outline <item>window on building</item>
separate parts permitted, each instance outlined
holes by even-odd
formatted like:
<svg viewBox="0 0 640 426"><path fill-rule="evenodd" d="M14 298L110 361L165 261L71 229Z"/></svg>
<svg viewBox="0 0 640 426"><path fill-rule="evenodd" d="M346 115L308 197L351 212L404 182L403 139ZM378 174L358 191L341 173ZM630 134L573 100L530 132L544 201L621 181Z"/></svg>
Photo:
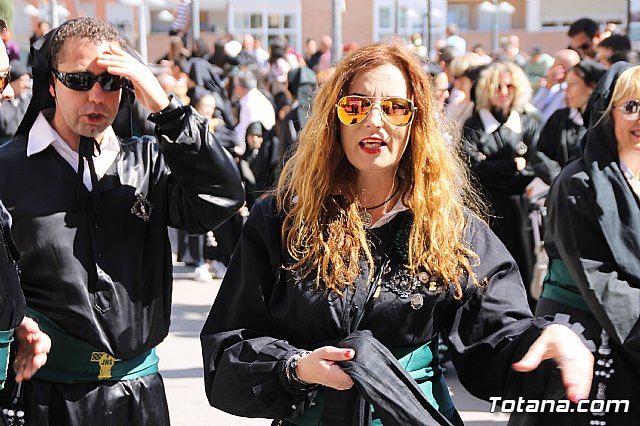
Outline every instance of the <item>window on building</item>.
<svg viewBox="0 0 640 426"><path fill-rule="evenodd" d="M253 29L257 29L262 27L262 14L258 13L236 13L234 21L234 25L236 28Z"/></svg>
<svg viewBox="0 0 640 426"><path fill-rule="evenodd" d="M459 30L469 30L469 5L463 4L449 4L447 11L447 23L452 23L456 24Z"/></svg>
<svg viewBox="0 0 640 426"><path fill-rule="evenodd" d="M388 5L380 5L378 8L378 40L384 40L399 37L408 41L412 32L422 32L423 23L422 22L422 11L417 11L412 8L402 5L397 8L397 22L394 13L394 9Z"/></svg>
<svg viewBox="0 0 640 426"><path fill-rule="evenodd" d="M273 41L277 39L286 39L293 47L298 48L297 44L297 34L299 30L296 25L298 24L299 18L294 12L283 11L284 7L279 9L270 7L265 7L260 10L240 10L234 11L233 21L234 27L231 32L239 37L242 34L249 33L259 37L265 41L265 49ZM288 11L292 8L287 7Z"/></svg>
<svg viewBox="0 0 640 426"><path fill-rule="evenodd" d="M379 9L379 27L381 31L386 30L388 31L394 29L391 20L391 7L387 6L381 6Z"/></svg>
<svg viewBox="0 0 640 426"><path fill-rule="evenodd" d="M496 14L490 13L485 13L478 10L478 24L477 29L480 31L488 31L492 30L493 26L493 20ZM504 31L511 30L512 26L511 19L513 15L505 13L500 13L498 19L499 17L499 30Z"/></svg>

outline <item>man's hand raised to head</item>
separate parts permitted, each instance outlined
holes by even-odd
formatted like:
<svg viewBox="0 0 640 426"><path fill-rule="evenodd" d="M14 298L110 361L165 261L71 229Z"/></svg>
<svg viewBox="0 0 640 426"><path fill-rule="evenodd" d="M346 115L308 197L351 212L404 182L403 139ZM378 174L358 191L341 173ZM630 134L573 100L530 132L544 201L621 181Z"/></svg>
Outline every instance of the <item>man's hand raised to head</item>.
<svg viewBox="0 0 640 426"><path fill-rule="evenodd" d="M125 77L131 81L134 87L136 97L142 105L153 113L159 112L163 110L168 106L170 102L164 90L153 74L150 68L139 61L123 49L116 43L110 43L110 51L99 54L97 64L105 68L111 74Z"/></svg>

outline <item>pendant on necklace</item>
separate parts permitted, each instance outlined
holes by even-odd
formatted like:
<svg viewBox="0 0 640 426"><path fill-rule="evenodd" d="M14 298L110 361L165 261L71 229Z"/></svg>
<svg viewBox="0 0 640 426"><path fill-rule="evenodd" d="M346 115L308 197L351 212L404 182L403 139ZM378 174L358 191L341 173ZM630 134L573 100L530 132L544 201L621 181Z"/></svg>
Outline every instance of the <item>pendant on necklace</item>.
<svg viewBox="0 0 640 426"><path fill-rule="evenodd" d="M359 215L365 227L365 228L369 228L371 226L372 222L372 218L371 214L368 213L366 209L364 209L359 212Z"/></svg>

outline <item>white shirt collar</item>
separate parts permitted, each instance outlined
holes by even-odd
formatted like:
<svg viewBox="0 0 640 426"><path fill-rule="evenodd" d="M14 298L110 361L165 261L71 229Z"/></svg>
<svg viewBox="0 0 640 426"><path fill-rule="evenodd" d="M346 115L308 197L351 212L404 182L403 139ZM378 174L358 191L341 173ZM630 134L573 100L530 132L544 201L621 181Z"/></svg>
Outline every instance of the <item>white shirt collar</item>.
<svg viewBox="0 0 640 426"><path fill-rule="evenodd" d="M377 221L370 226L370 229L381 227L389 222L399 213L408 209L409 208L402 203L402 196L400 198L394 207Z"/></svg>
<svg viewBox="0 0 640 426"><path fill-rule="evenodd" d="M479 111L479 115L486 133L490 134L496 131L500 126L500 124L488 109L482 109ZM508 128L517 134L522 134L522 128L520 116L518 112L514 110L510 114L507 120L503 125L503 126Z"/></svg>
<svg viewBox="0 0 640 426"><path fill-rule="evenodd" d="M71 148L64 140L51 126L41 111L29 132L27 147L27 156L30 157L42 152L51 145L61 157L77 172L78 168L79 154L71 149ZM100 153L93 160L94 165L97 178L101 179L106 173L117 158L121 149L119 141L110 125L104 132L103 140L100 145ZM83 182L88 190L92 190L92 185L90 173L85 159L85 165L83 173Z"/></svg>
<svg viewBox="0 0 640 426"><path fill-rule="evenodd" d="M64 140L52 127L44 116L42 112L40 112L29 132L27 148L27 156L29 157L43 151L49 146L57 142L69 146ZM110 125L105 131L103 139L100 145L101 153L110 152L120 153L120 145L114 132Z"/></svg>
<svg viewBox="0 0 640 426"><path fill-rule="evenodd" d="M569 115L569 119L573 121L576 125L580 126L584 126L584 122L583 117L579 110L578 109L574 107L570 107Z"/></svg>

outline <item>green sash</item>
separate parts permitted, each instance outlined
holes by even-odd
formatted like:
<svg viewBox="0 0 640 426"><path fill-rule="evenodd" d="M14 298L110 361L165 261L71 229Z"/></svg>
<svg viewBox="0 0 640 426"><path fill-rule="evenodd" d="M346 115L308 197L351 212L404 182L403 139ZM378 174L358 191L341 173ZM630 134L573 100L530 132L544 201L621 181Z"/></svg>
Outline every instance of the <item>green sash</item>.
<svg viewBox="0 0 640 426"><path fill-rule="evenodd" d="M400 364L418 384L430 403L446 417L450 419L455 407L442 374L435 380L431 380L434 376L436 371L440 369L438 357L433 355L438 351L438 340L436 339L418 347L388 347ZM320 387L314 406L306 408L301 417L295 418L286 418L287 422L302 426L322 426L321 418L324 407L324 395ZM381 421L373 411L373 425L382 425Z"/></svg>
<svg viewBox="0 0 640 426"><path fill-rule="evenodd" d="M585 311L591 311L571 276L563 261L552 257L549 262L549 267L546 275L544 279L544 286L541 298L542 297Z"/></svg>
<svg viewBox="0 0 640 426"><path fill-rule="evenodd" d="M0 331L0 390L3 389L5 381L7 377L7 373L9 358L9 345L13 340L13 330L9 330L7 331Z"/></svg>
<svg viewBox="0 0 640 426"><path fill-rule="evenodd" d="M88 343L69 334L47 317L33 310L28 308L26 314L37 321L40 328L51 337L52 346L45 365L34 375L36 379L59 383L83 383L101 381L126 381L158 372L157 364L159 359L155 352L155 348L127 360L117 359L110 354Z"/></svg>

